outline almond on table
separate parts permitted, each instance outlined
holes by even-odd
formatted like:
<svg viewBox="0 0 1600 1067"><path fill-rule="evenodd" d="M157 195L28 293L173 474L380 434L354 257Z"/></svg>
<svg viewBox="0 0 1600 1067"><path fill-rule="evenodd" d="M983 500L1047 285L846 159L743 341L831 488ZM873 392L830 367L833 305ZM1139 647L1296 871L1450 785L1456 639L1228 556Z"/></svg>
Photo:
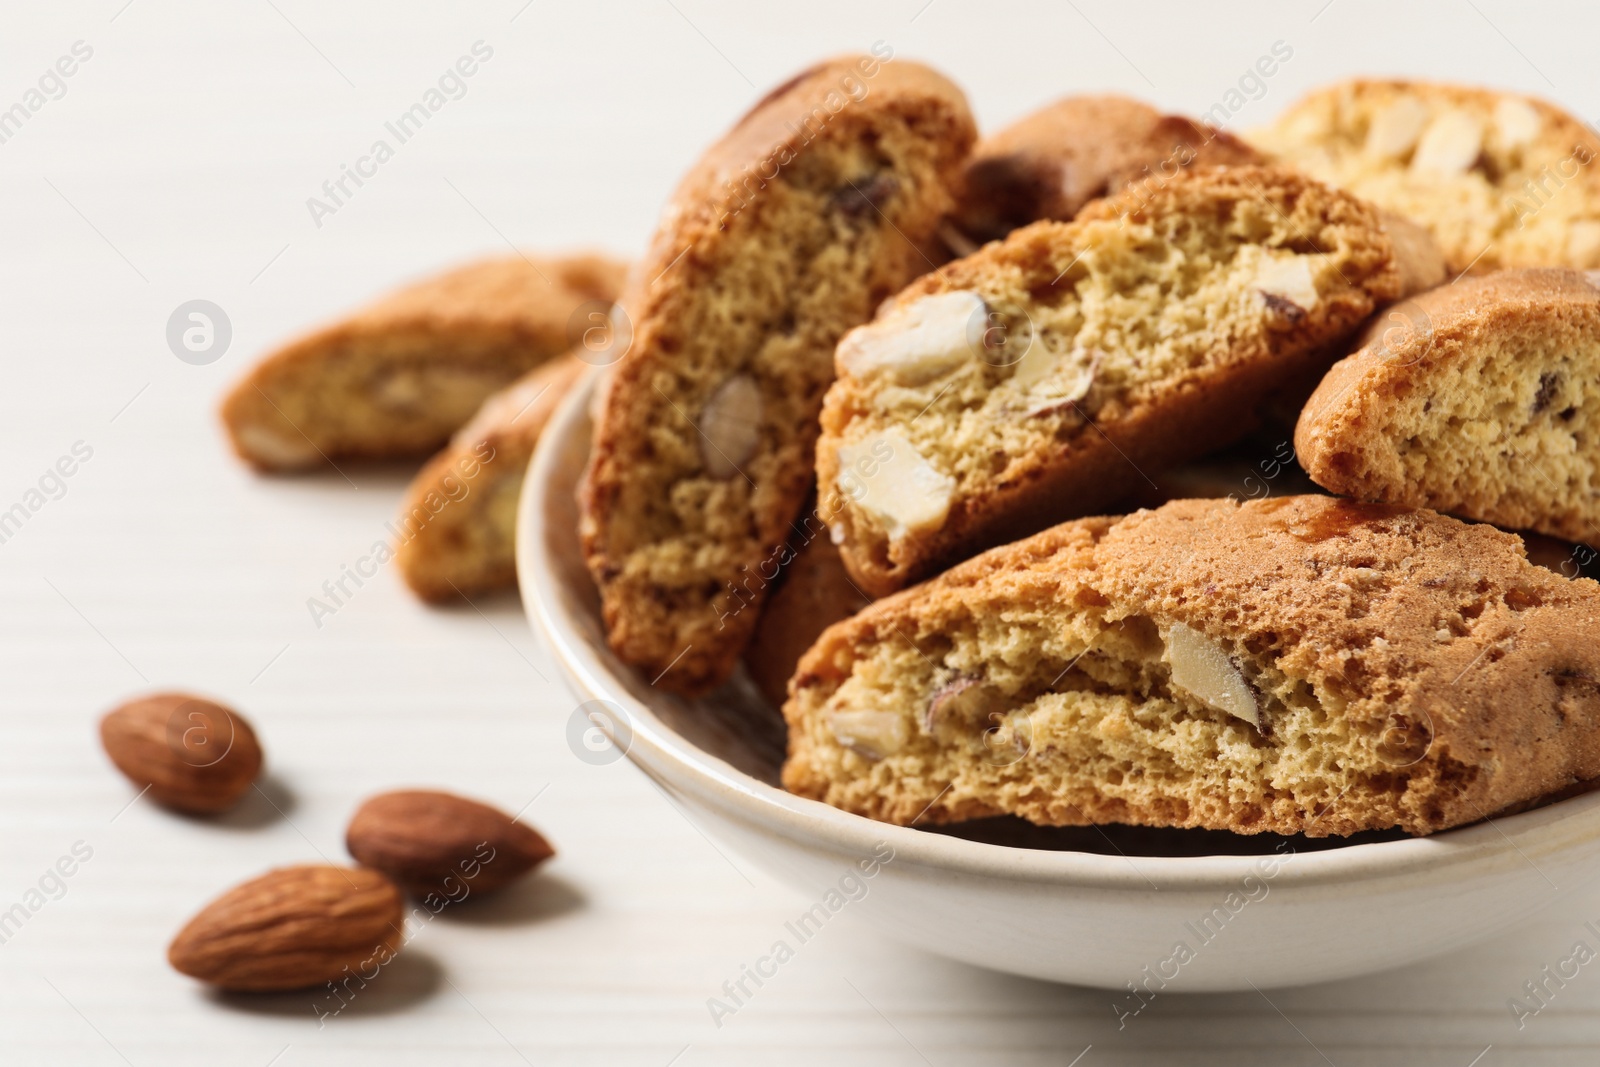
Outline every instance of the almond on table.
<svg viewBox="0 0 1600 1067"><path fill-rule="evenodd" d="M393 959L403 941L404 908L400 892L386 877L374 871L323 865L307 865L277 869L229 890L200 911L178 934L168 949L168 960L176 970L227 991L262 992L308 988L345 976L347 971L368 973Z"/></svg>
<svg viewBox="0 0 1600 1067"><path fill-rule="evenodd" d="M348 852L365 866L381 870L418 898L437 893L453 900L504 888L555 854L541 834L489 805L441 791L406 790L384 793L364 801L350 821L346 839Z"/></svg>
<svg viewBox="0 0 1600 1067"><path fill-rule="evenodd" d="M239 713L207 699L181 693L157 693L130 701L109 712L99 724L102 744L114 764L136 787L147 788L153 800L170 808L192 814L216 814L232 808L260 775L263 761L262 750L252 727Z"/></svg>

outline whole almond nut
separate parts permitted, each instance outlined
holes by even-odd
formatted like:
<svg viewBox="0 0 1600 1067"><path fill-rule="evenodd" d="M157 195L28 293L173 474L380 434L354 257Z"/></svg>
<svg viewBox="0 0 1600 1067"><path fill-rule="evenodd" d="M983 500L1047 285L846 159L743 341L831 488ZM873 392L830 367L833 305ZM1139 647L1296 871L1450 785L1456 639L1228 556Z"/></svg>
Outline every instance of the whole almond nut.
<svg viewBox="0 0 1600 1067"><path fill-rule="evenodd" d="M338 977L348 969L369 978L373 970L395 957L403 938L403 902L399 890L379 872L326 865L305 865L278 869L233 888L205 907L180 931L167 950L170 964L180 972L230 991L281 991L315 986Z"/></svg>
<svg viewBox="0 0 1600 1067"><path fill-rule="evenodd" d="M547 841L537 832L491 806L445 792L410 790L380 794L362 803L349 824L346 841L349 853L364 865L380 870L419 898L438 892L455 901L473 893L491 892L513 882L555 853Z"/></svg>
<svg viewBox="0 0 1600 1067"><path fill-rule="evenodd" d="M137 786L148 789L152 798L165 806L188 813L213 814L232 808L257 778L262 766L262 751L252 727L240 714L212 701L182 693L160 693L131 701L106 714L100 725L102 744L115 766Z"/></svg>
<svg viewBox="0 0 1600 1067"><path fill-rule="evenodd" d="M736 374L720 384L701 410L699 423L701 459L710 477L723 480L733 477L755 452L760 436L763 400L759 385L748 375Z"/></svg>

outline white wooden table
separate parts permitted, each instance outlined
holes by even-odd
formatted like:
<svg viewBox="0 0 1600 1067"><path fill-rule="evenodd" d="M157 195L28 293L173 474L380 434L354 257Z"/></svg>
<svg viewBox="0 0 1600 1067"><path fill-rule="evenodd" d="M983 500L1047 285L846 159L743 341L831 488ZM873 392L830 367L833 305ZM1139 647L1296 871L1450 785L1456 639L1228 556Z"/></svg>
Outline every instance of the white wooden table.
<svg viewBox="0 0 1600 1067"><path fill-rule="evenodd" d="M1590 118L1600 116L1595 13L1574 3L1208 5L1000 4L937 0L798 5L787 11L705 0L654 0L623 6L508 0L460 5L290 0L72 0L0 13L0 108L40 103L0 145L0 512L20 502L28 516L1 544L0 912L24 905L0 946L0 1063L240 1065L515 1063L673 1064L1084 1064L1592 1064L1600 1047L1600 965L1580 969L1520 1031L1507 1002L1566 956L1600 912L1600 892L1581 892L1522 932L1401 973L1267 996L1163 996L1119 1033L1110 995L988 974L902 948L848 923L829 927L734 1017L714 1026L705 1001L770 945L801 899L707 841L626 762L594 767L574 757L563 734L573 704L511 595L448 611L420 607L387 569L319 628L305 602L384 533L408 471L361 469L293 480L254 477L227 454L213 414L219 394L263 348L398 281L506 244L639 251L667 191L694 155L768 87L820 55L884 42L951 72L991 127L1067 91L1120 90L1196 114L1223 103L1235 128L1264 121L1309 86L1350 73L1391 71L1496 83L1552 96ZM389 972L319 1027L311 994L249 1000L212 997L164 964L166 940L214 892L274 865L342 856L343 822L364 794L407 783L451 787L527 813L561 850L542 875L497 901L427 922ZM139 800L98 750L97 717L128 694L175 685L217 695L254 718L269 754L268 794L222 822L184 821ZM493 50L464 87L332 214L314 220L307 204L479 40ZM179 362L164 340L168 315L191 298L217 302L232 322L230 350L206 367ZM1245 74L1281 40L1293 54L1258 84ZM78 444L93 454L61 482L41 477ZM71 78L39 80L81 41Z"/></svg>

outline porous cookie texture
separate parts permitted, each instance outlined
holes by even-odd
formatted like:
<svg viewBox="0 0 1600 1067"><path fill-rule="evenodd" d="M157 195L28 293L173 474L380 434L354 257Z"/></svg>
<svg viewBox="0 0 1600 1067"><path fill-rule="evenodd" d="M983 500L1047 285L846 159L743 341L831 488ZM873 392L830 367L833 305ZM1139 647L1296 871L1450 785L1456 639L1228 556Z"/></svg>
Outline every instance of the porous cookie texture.
<svg viewBox="0 0 1600 1067"><path fill-rule="evenodd" d="M1263 155L1233 135L1179 115L1166 115L1139 101L1119 96L1068 96L979 141L965 169L962 196L954 218L963 233L978 243L1000 238L1012 230L1041 219L1069 220L1091 200L1118 193L1126 186L1155 188L1185 168L1265 162Z"/></svg>
<svg viewBox="0 0 1600 1067"><path fill-rule="evenodd" d="M602 322L621 285L626 266L601 256L583 255L565 258L507 257L473 263L393 293L351 317L294 342L264 358L226 397L221 415L237 454L256 467L268 471L308 469L343 459L387 459L426 455L442 446L494 392L573 345L591 317Z"/></svg>
<svg viewBox="0 0 1600 1067"><path fill-rule="evenodd" d="M756 622L764 592L746 600L747 579L782 550L810 490L820 405L833 373L833 347L844 331L868 319L877 303L935 264L936 226L954 203L950 187L976 135L965 100L957 88L926 66L876 55L843 57L808 69L768 95L699 161L683 181L621 303L632 326L631 346L613 367L599 398L591 459L582 488L582 535L587 561L599 587L609 642L618 655L667 689L701 692L728 678Z"/></svg>
<svg viewBox="0 0 1600 1067"><path fill-rule="evenodd" d="M1580 119L1542 100L1488 89L1404 80L1354 80L1315 91L1285 112L1273 126L1247 135L1257 147L1320 178L1419 222L1433 233L1454 273L1522 266L1600 267L1600 177L1595 166L1600 140Z"/></svg>
<svg viewBox="0 0 1600 1067"><path fill-rule="evenodd" d="M1593 544L1600 536L1600 273L1558 269L1520 269L1464 279L1396 306L1370 326L1362 347L1332 368L1303 411L1296 430L1296 452L1314 480L1329 490L1358 498L1428 507L1500 525Z"/></svg>
<svg viewBox="0 0 1600 1067"><path fill-rule="evenodd" d="M1076 520L976 558L927 583L876 603L825 633L802 661L785 708L790 748L782 779L789 790L877 820L936 824L1006 813L1051 826L1114 823L1324 836L1395 827L1420 835L1471 822L1572 789L1600 774L1600 583L1569 579L1528 563L1517 536L1429 512L1311 495L1250 502L1185 500L1125 517Z"/></svg>
<svg viewBox="0 0 1600 1067"><path fill-rule="evenodd" d="M557 407L590 368L585 362L570 353L535 369L491 397L467 425L458 430L447 447L429 461L408 488L396 527L396 560L407 585L422 599L438 602L508 587L515 583L515 518L524 476L539 437Z"/></svg>
<svg viewBox="0 0 1600 1067"><path fill-rule="evenodd" d="M1332 351L1378 307L1400 296L1410 271L1372 206L1293 172L1241 166L1184 172L1153 192L1141 189L1091 204L1072 223L1039 222L917 281L880 309L875 321L846 335L837 350L838 379L827 395L817 456L821 508L851 573L866 592L882 596L981 550L1117 503L1164 466L1226 445L1252 429L1260 409L1284 389L1311 389L1337 353Z"/></svg>

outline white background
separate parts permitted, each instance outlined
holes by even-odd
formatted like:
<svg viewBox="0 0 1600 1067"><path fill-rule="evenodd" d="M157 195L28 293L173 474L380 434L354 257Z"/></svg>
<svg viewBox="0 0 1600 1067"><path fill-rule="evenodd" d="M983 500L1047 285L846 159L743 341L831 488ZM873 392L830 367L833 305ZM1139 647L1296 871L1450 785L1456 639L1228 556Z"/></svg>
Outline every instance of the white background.
<svg viewBox="0 0 1600 1067"><path fill-rule="evenodd" d="M367 468L294 479L258 478L228 455L214 418L218 396L262 350L400 281L513 242L541 251L590 246L636 254L677 175L764 90L820 56L884 41L953 75L989 130L1069 91L1118 90L1196 114L1209 108L1279 39L1294 53L1231 125L1260 124L1315 84L1362 72L1486 81L1547 96L1592 120L1600 116L1593 8L1515 3L1030 4L947 0L773 6L690 0L607 5L515 0L450 5L294 0L77 0L47 5L6 0L0 24L0 109L16 102L79 39L94 55L0 152L0 511L81 439L94 455L0 552L0 911L80 839L94 855L0 952L0 1062L19 1063L274 1065L516 1063L1068 1064L1151 1064L1592 1064L1600 1039L1600 964L1586 969L1519 1032L1506 1001L1587 933L1600 896L1581 896L1519 933L1401 973L1264 996L1163 996L1119 1033L1108 995L986 973L904 949L846 921L830 926L720 1030L705 1001L771 944L804 901L703 839L628 763L591 767L569 752L563 731L573 703L510 595L447 611L420 607L387 570L318 629L305 601L383 536L409 472ZM410 784L447 786L520 810L561 849L541 875L497 901L428 923L384 977L319 1031L308 994L236 1001L211 996L164 964L165 942L196 908L223 888L277 864L342 857L343 822L364 794ZM125 696L176 685L216 695L254 718L269 756L268 793L223 822L186 821L139 801L98 749L97 717ZM319 229L304 204L479 39L495 52L454 100ZM232 348L212 366L186 366L166 349L165 320L181 301L216 301L233 322Z"/></svg>

